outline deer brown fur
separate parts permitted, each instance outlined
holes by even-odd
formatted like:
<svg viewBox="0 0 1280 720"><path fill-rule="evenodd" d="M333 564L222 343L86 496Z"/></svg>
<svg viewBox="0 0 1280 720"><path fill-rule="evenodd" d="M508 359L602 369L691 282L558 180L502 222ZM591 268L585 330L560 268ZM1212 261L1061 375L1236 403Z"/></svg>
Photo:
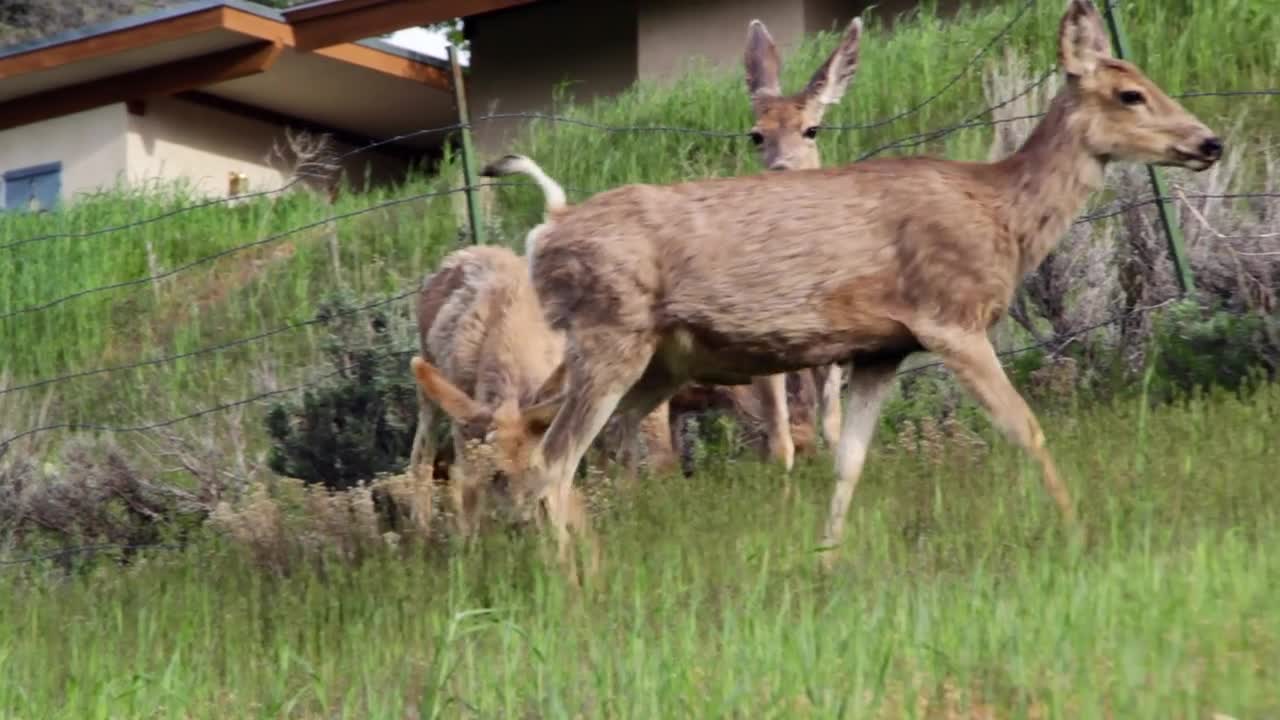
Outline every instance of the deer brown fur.
<svg viewBox="0 0 1280 720"><path fill-rule="evenodd" d="M749 25L744 54L746 85L756 123L749 133L765 168L773 171L820 168L821 158L816 138L827 108L841 100L857 70L862 23L859 17L851 21L836 48L815 71L806 86L796 94L784 95L780 86L781 60L776 45L763 22L754 19ZM840 425L840 390L843 378L838 363L801 371L753 378L750 385L729 386L730 404L742 415L758 418L764 423L767 453L789 471L796 455L816 451L817 421L820 417L823 437L830 449L836 447Z"/></svg>
<svg viewBox="0 0 1280 720"><path fill-rule="evenodd" d="M1018 151L995 163L961 162L928 157L880 158L832 169L804 170L673 184L621 186L550 214L530 259L534 287L553 328L566 331L566 389L554 418L513 487L523 499L546 498L561 509L572 491L573 472L591 440L616 408L645 413L688 380L725 384L748 383L751 377L847 361L852 364L836 461L836 482L823 535L823 567L830 567L884 398L903 359L918 351L935 352L984 408L992 422L1040 463L1044 485L1067 525L1074 525L1075 507L1055 468L1038 420L1007 378L987 334L1005 312L1020 278L1041 262L1102 182L1109 162L1138 162L1205 170L1221 157L1222 142L1131 63L1112 58L1100 15L1090 0L1070 0L1060 23L1058 58L1067 79L1036 129ZM570 517L551 516L564 561L571 537Z"/></svg>
<svg viewBox="0 0 1280 720"><path fill-rule="evenodd" d="M417 314L421 357L411 365L419 384L419 421L409 465L416 474L431 467L435 450L432 444L431 427L436 406L449 414L456 462L450 471L455 520L461 535L472 535L488 501L501 487L502 478L524 471L518 463L526 457L549 418L540 421L522 414L543 396L558 392L562 377L550 377L561 364L565 345L563 333L550 329L538 304L525 259L502 247L478 246L452 252L426 280L418 297Z"/></svg>

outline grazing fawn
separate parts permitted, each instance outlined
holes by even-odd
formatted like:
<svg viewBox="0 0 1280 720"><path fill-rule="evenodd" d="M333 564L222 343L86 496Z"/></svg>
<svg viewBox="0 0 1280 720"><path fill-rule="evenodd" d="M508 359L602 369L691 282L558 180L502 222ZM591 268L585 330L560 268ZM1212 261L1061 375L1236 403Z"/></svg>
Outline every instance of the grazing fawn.
<svg viewBox="0 0 1280 720"><path fill-rule="evenodd" d="M450 468L450 485L455 523L462 537L472 536L491 498L506 499L505 478L525 471L518 463L527 458L539 434L546 428L552 416L523 412L541 398L560 393L564 374L553 377L553 371L563 367L564 334L549 327L535 297L526 260L501 246L481 246L462 249L449 254L426 280L418 297L417 314L421 355L410 363L419 385L419 417L409 465L420 481L430 482L435 451L431 429L436 406L450 417L455 462Z"/></svg>
<svg viewBox="0 0 1280 720"><path fill-rule="evenodd" d="M1058 61L1067 79L1033 133L1015 153L994 163L962 162L924 156L874 159L837 168L616 188L549 214L530 259L534 287L553 328L566 331L565 394L533 410L545 415L547 404L558 406L554 419L511 484L523 502L546 497L563 563L578 523L570 513L555 514L569 505L574 470L589 443L615 409L646 413L689 380L719 384L744 383L757 376L848 361L852 364L836 461L836 480L823 533L822 568L830 569L883 401L904 358L921 350L936 353L1003 432L1039 463L1045 488L1067 526L1075 525L1075 507L1055 468L1037 418L1006 376L987 334L1007 310L1019 279L1040 264L1103 181L1107 164L1130 161L1205 171L1223 154L1222 140L1129 62L1112 57L1101 16L1090 0L1070 0L1059 24Z"/></svg>

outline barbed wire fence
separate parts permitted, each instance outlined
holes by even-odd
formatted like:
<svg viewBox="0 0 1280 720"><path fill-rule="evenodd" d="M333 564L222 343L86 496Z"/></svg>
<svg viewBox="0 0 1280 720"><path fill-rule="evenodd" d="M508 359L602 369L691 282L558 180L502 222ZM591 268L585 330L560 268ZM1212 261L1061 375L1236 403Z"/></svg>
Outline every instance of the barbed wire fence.
<svg viewBox="0 0 1280 720"><path fill-rule="evenodd" d="M18 321L22 318L111 291L147 286L239 253L271 244L300 233L413 202L501 187L531 187L533 183L486 181L403 196L311 221L214 252L149 275L78 290L0 313L0 323ZM421 290L418 284L376 301L301 321L285 324L251 335L182 352L31 379L0 388L0 398L90 377L106 376L215 355L330 322L338 318L359 315L409 301ZM353 365L318 374L289 386L256 393L162 419L123 424L67 421L45 423L0 437L0 460L21 440L56 431L120 434L144 433L321 386L357 366ZM747 129L717 129L655 125L610 125L590 120L545 112L511 112L482 115L468 122L421 129L364 145L337 156L339 162L409 139L463 132L487 122L520 120L563 124L611 134L671 133L716 140L746 140ZM0 243L0 258L34 244L62 240L83 240L123 233L175 219L189 213L248 200L281 196L307 178L299 173L278 187L197 202L131 221L85 230L41 234ZM1055 75L1057 67L1050 67L1013 95L968 114L952 124L904 136L862 152L856 160L863 161L889 151L917 148L959 132L1043 117L1044 112L997 119L993 113L1031 94ZM924 99L893 115L867 123L823 125L827 131L854 132L886 127L921 111L957 85L1004 38L1035 4L1030 0L956 72ZM1161 193L1095 210L1074 220L1076 224L1095 223L1146 207L1192 200L1280 199L1280 192ZM1002 359L1065 344L1168 305L1173 300L1131 309L1067 334L1001 352ZM1198 90L1174 95L1179 99L1280 96L1280 88L1240 88L1214 91ZM30 558L0 559L0 566L15 565L77 553L134 548L106 543L67 548ZM607 188L564 187L577 197L590 196ZM900 376L942 367L936 361L900 371ZM410 356L413 351L396 351L382 356Z"/></svg>

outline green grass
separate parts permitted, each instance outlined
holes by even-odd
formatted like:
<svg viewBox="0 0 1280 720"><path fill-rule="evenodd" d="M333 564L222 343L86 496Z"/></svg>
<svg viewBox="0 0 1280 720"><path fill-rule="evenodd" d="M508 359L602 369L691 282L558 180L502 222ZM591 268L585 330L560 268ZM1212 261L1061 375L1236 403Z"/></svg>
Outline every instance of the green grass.
<svg viewBox="0 0 1280 720"><path fill-rule="evenodd" d="M449 197L409 201L337 221L344 276L335 278L321 229L290 230L329 217L446 187L458 177L454 162L446 160L438 177L412 179L401 187L345 197L332 209L306 194L192 211L118 232L40 241L0 251L0 364L17 382L190 351L312 318L319 297L342 283L361 293L405 288L429 268L457 239L457 223ZM1204 3L1148 0L1121 4L1134 55L1167 91L1258 88L1279 86L1280 46L1259 39L1280 35L1280 16L1263 0ZM288 381L303 374L316 357L316 334L303 329L200 358L58 384L50 417L67 420L127 423L175 415L248 394L250 373L268 368ZM896 115L941 90L1024 5L1011 0L943 23L927 8L889 33L872 13L862 44L862 65L843 103L828 112L827 124L867 123ZM655 182L758 171L754 151L745 140L662 133L610 133L568 125L537 122L515 148L530 154L568 187L595 191L635 181ZM890 124L870 130L827 131L820 138L826 163L844 162L891 140L957 123L985 107L981 70L1008 47L1028 55L1034 73L1052 63L1061 2L1038 2L992 50L936 100ZM662 125L745 132L751 121L739 68L713 72L695 72L669 88L642 86L608 101L559 107L566 115L615 125ZM188 192L103 193L51 215L0 215L0 246L53 233L82 233L152 217L191 202ZM1218 127L1241 125L1240 137L1266 146L1280 117L1280 105L1272 96L1188 99L1187 106ZM498 190L500 237L515 243L541 215L541 200L533 189ZM261 239L263 245L185 270L157 288L148 283L77 297L40 311L4 316L103 285L132 281ZM959 158L984 157L990 140L989 127L962 131L906 152L933 152ZM798 88L836 40L833 32L810 39L784 62L786 88ZM256 262L283 248L292 250L254 270ZM22 395L40 401L40 391Z"/></svg>
<svg viewBox="0 0 1280 720"><path fill-rule="evenodd" d="M378 556L355 568L332 564L276 580L207 543L184 554L158 554L129 569L100 567L83 577L5 583L0 609L0 717L31 718L789 717L1205 718L1218 711L1240 719L1280 714L1280 497L1274 492L1280 388L1272 385L1246 402L1224 394L1151 411L1139 430L1137 401L1045 417L1051 446L1073 487L1090 536L1083 549L1069 546L1030 466L1002 442L980 463L934 466L876 445L853 511L838 573L824 584L811 551L831 482L824 464L798 471L799 501L783 502L775 473L751 464L724 464L690 480L652 481L622 494L598 525L607 549L598 585L576 599L524 541L492 539L471 554ZM942 713L947 696L995 715Z"/></svg>

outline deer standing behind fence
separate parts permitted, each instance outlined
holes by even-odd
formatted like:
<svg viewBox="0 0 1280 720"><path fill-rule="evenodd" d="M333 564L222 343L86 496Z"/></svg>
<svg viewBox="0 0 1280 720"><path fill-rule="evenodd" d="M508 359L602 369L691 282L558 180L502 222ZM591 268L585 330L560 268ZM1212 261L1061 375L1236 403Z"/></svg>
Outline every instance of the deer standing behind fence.
<svg viewBox="0 0 1280 720"><path fill-rule="evenodd" d="M826 109L840 102L856 72L862 26L860 18L852 20L834 50L815 71L806 86L796 94L783 95L780 78L782 64L776 45L763 22L754 19L749 25L744 53L746 86L755 121L750 134L764 168L773 171L820 168L821 158L816 138ZM750 385L728 386L728 404L738 415L759 418L764 426L767 454L790 471L796 456L816 451L816 426L820 417L823 440L831 450L836 447L840 430L840 391L843 377L838 363L801 371L753 378ZM698 403L675 397L671 404L677 408ZM690 388L689 396L705 395L704 388Z"/></svg>
<svg viewBox="0 0 1280 720"><path fill-rule="evenodd" d="M711 179L660 186L624 185L549 214L530 257L534 287L552 327L566 331L565 394L525 410L532 416L556 415L511 484L521 503L545 499L563 563L571 562L572 532L589 530L571 510L574 471L588 445L614 411L645 414L688 381L743 385L756 376L849 361L852 365L836 462L836 480L822 537L822 567L830 570L883 401L904 358L921 351L935 352L1002 431L1039 463L1045 488L1068 527L1076 526L1071 494L1059 478L1038 421L1001 367L987 332L1006 313L1019 279L1039 265L1103 181L1109 162L1136 162L1206 170L1222 156L1220 139L1129 62L1113 58L1101 16L1090 0L1070 0L1059 26L1058 61L1067 78L1036 129L1015 153L997 162L962 162L930 157L878 158L837 168Z"/></svg>

